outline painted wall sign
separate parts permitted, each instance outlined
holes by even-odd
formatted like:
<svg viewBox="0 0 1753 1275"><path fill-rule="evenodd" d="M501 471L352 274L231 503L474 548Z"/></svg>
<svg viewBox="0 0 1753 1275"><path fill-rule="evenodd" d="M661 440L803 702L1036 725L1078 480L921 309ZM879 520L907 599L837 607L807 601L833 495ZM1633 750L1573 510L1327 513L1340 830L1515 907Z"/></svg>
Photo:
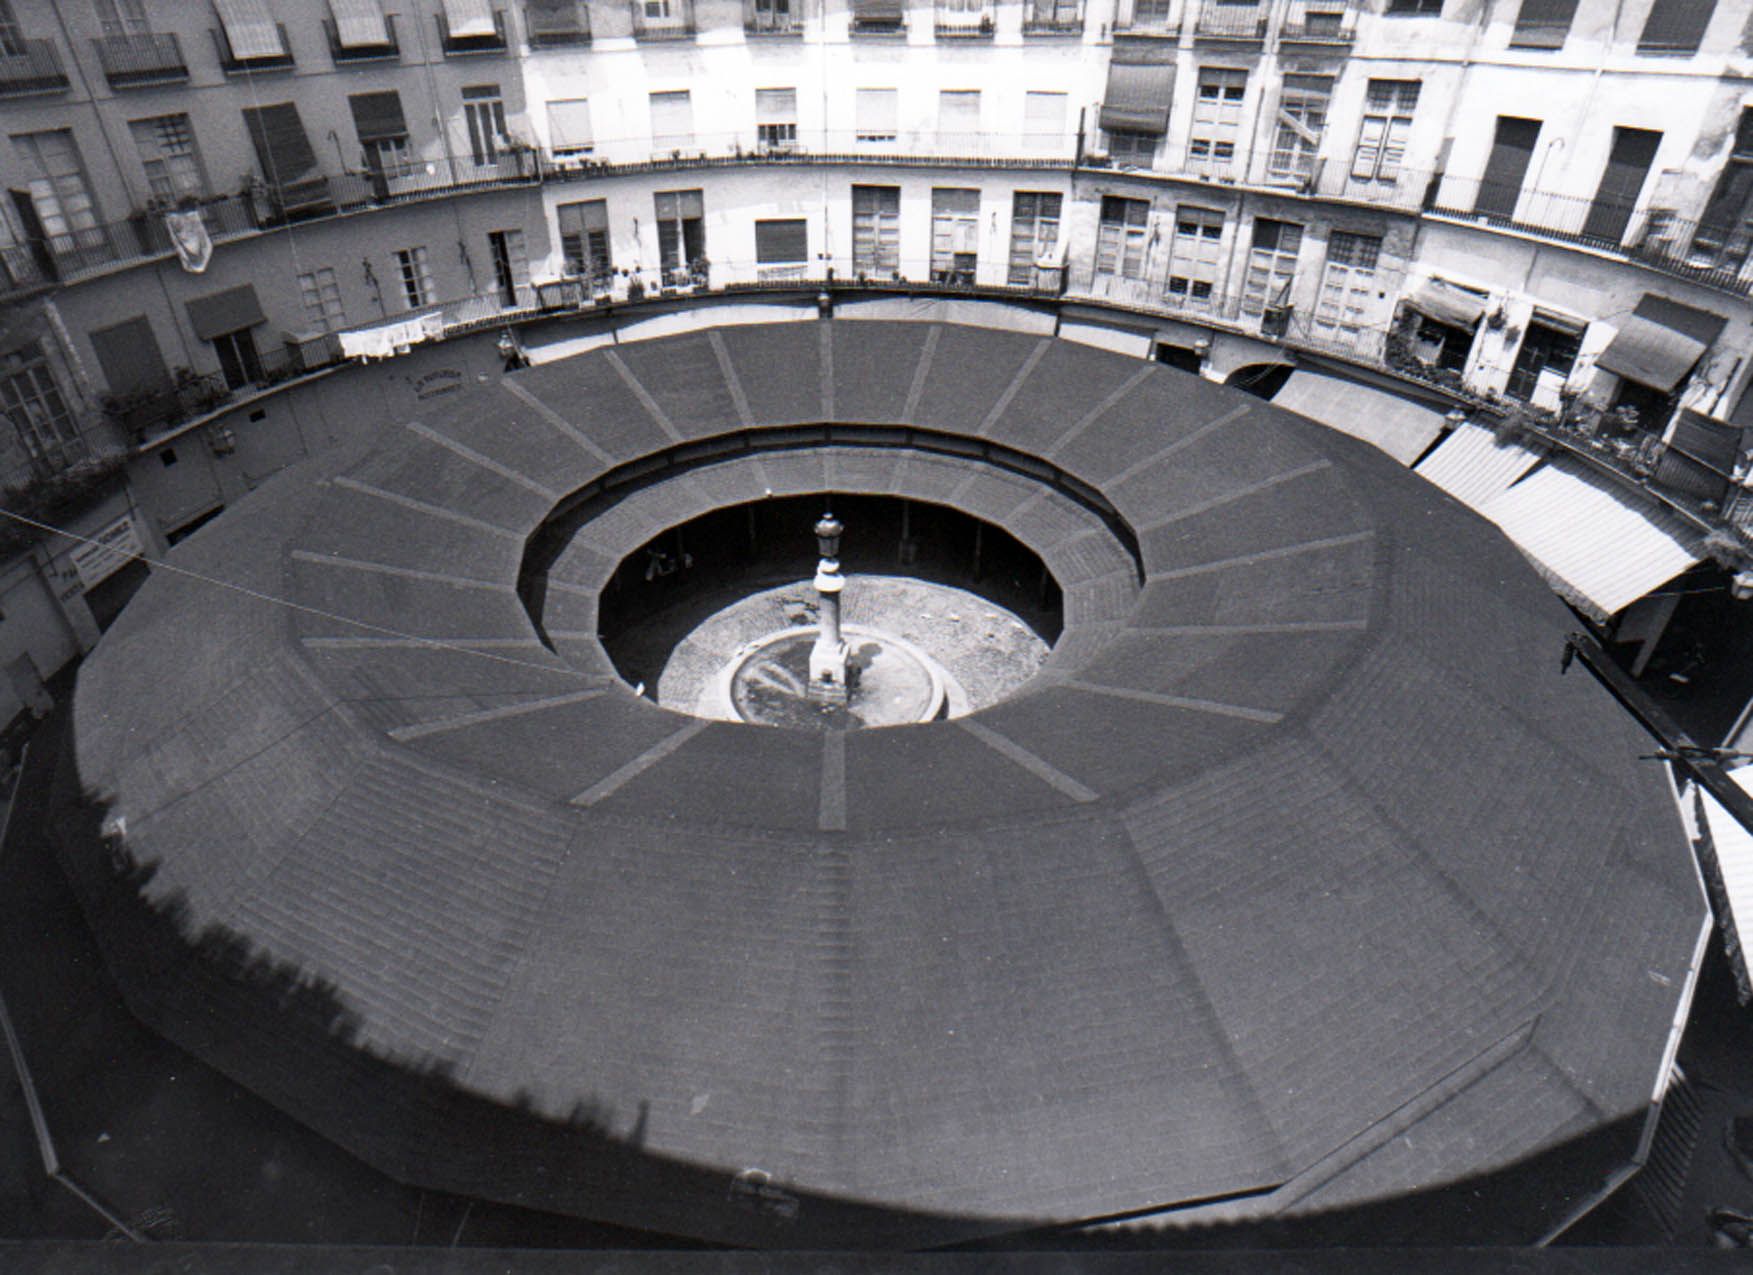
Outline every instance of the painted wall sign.
<svg viewBox="0 0 1753 1275"><path fill-rule="evenodd" d="M103 528L91 537L91 543L82 543L69 552L68 557L76 571L82 591L88 591L117 571L142 550L138 532L131 515L123 515Z"/></svg>

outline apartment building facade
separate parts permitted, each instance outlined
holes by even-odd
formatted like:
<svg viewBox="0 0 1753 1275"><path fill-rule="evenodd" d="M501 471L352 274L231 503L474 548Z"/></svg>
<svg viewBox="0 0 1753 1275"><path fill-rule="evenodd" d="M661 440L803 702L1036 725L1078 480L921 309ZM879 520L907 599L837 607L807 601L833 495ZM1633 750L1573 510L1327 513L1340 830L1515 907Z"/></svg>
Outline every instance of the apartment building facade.
<svg viewBox="0 0 1753 1275"><path fill-rule="evenodd" d="M1736 468L1753 344L1753 90L1746 0L1129 0L289 0L74 0L0 0L0 208L2 482L14 488L116 457L131 483L116 491L143 546L176 536L279 468L349 432L274 403L345 358L393 359L430 342L567 314L740 290L906 289L1032 303L1139 355L1168 357L1213 376L1316 363L1490 407L1638 438L1709 437L1717 469ZM99 626L86 614L71 641L87 646Z"/></svg>

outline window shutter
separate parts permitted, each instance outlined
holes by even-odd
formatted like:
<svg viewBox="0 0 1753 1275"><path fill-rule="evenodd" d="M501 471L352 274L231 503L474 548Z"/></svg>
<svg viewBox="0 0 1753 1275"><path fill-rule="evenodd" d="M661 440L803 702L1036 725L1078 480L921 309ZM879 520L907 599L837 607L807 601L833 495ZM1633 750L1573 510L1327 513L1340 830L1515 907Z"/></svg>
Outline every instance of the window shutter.
<svg viewBox="0 0 1753 1275"><path fill-rule="evenodd" d="M876 89L857 89L855 96L855 116L857 133L864 134L895 135L898 131L898 92L891 88Z"/></svg>
<svg viewBox="0 0 1753 1275"><path fill-rule="evenodd" d="M337 43L344 48L387 46L390 42L385 20L377 0L329 0L334 19Z"/></svg>
<svg viewBox="0 0 1753 1275"><path fill-rule="evenodd" d="M497 34L490 0L445 0L443 5L448 33L453 38L490 38Z"/></svg>
<svg viewBox="0 0 1753 1275"><path fill-rule="evenodd" d="M170 387L170 378L149 320L142 315L119 324L91 332L90 339L110 392L119 395L143 392L154 392Z"/></svg>
<svg viewBox="0 0 1753 1275"><path fill-rule="evenodd" d="M1578 0L1523 0L1510 43L1511 47L1556 49L1564 44L1573 20Z"/></svg>
<svg viewBox="0 0 1753 1275"><path fill-rule="evenodd" d="M797 120L797 107L796 90L792 88L756 89L756 121L761 124L795 124Z"/></svg>
<svg viewBox="0 0 1753 1275"><path fill-rule="evenodd" d="M589 150L595 145L588 99L550 100L547 106L550 146L556 154L572 151Z"/></svg>
<svg viewBox="0 0 1753 1275"><path fill-rule="evenodd" d="M691 98L688 90L650 93L650 105L653 141L658 148L678 146L691 140L693 133Z"/></svg>
<svg viewBox="0 0 1753 1275"><path fill-rule="evenodd" d="M1696 52L1714 12L1714 0L1654 0L1638 44L1639 53L1670 54L1688 54Z"/></svg>
<svg viewBox="0 0 1753 1275"><path fill-rule="evenodd" d="M241 61L283 57L285 53L277 25L266 0L213 0L233 56Z"/></svg>
<svg viewBox="0 0 1753 1275"><path fill-rule="evenodd" d="M360 142L367 145L380 139L406 137L408 132L398 93L393 90L349 96L348 100Z"/></svg>
<svg viewBox="0 0 1753 1275"><path fill-rule="evenodd" d="M1367 180L1375 177L1381 158L1382 144L1388 121L1380 117L1366 117L1363 122L1352 168L1352 177Z"/></svg>
<svg viewBox="0 0 1753 1275"><path fill-rule="evenodd" d="M763 220L755 222L757 262L761 264L791 264L808 262L807 220L803 219Z"/></svg>
<svg viewBox="0 0 1753 1275"><path fill-rule="evenodd" d="M316 168L317 163L295 104L283 103L269 106L243 109L243 116L265 178L271 185L284 186Z"/></svg>

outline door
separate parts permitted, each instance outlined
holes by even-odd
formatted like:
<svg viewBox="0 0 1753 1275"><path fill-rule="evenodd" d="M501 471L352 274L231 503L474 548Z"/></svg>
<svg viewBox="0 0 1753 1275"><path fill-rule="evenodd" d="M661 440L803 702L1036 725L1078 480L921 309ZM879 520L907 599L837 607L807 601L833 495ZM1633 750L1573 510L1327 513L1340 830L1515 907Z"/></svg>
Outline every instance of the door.
<svg viewBox="0 0 1753 1275"><path fill-rule="evenodd" d="M527 281L527 260L524 247L524 239L522 230L491 231L488 237L493 267L496 293L500 304L505 307L517 306L519 288Z"/></svg>
<svg viewBox="0 0 1753 1275"><path fill-rule="evenodd" d="M1624 236L1662 136L1658 131L1615 127L1611 152L1583 228L1583 235L1617 246Z"/></svg>
<svg viewBox="0 0 1753 1275"><path fill-rule="evenodd" d="M1512 219L1543 121L1499 116L1493 145L1474 204L1475 212Z"/></svg>

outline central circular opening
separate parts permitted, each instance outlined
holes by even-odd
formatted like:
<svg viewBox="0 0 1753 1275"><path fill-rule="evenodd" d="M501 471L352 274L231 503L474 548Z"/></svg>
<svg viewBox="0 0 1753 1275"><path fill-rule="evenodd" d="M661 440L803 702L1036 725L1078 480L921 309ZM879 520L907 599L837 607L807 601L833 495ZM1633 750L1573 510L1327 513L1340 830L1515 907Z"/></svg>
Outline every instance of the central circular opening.
<svg viewBox="0 0 1753 1275"><path fill-rule="evenodd" d="M954 508L899 497L817 494L766 499L722 508L667 530L622 559L598 599L600 643L625 681L668 709L709 718L824 731L899 725L963 715L1004 699L1037 673L1063 628L1061 589L1039 557L1006 531ZM817 523L829 509L844 528L836 544L818 539Z"/></svg>

